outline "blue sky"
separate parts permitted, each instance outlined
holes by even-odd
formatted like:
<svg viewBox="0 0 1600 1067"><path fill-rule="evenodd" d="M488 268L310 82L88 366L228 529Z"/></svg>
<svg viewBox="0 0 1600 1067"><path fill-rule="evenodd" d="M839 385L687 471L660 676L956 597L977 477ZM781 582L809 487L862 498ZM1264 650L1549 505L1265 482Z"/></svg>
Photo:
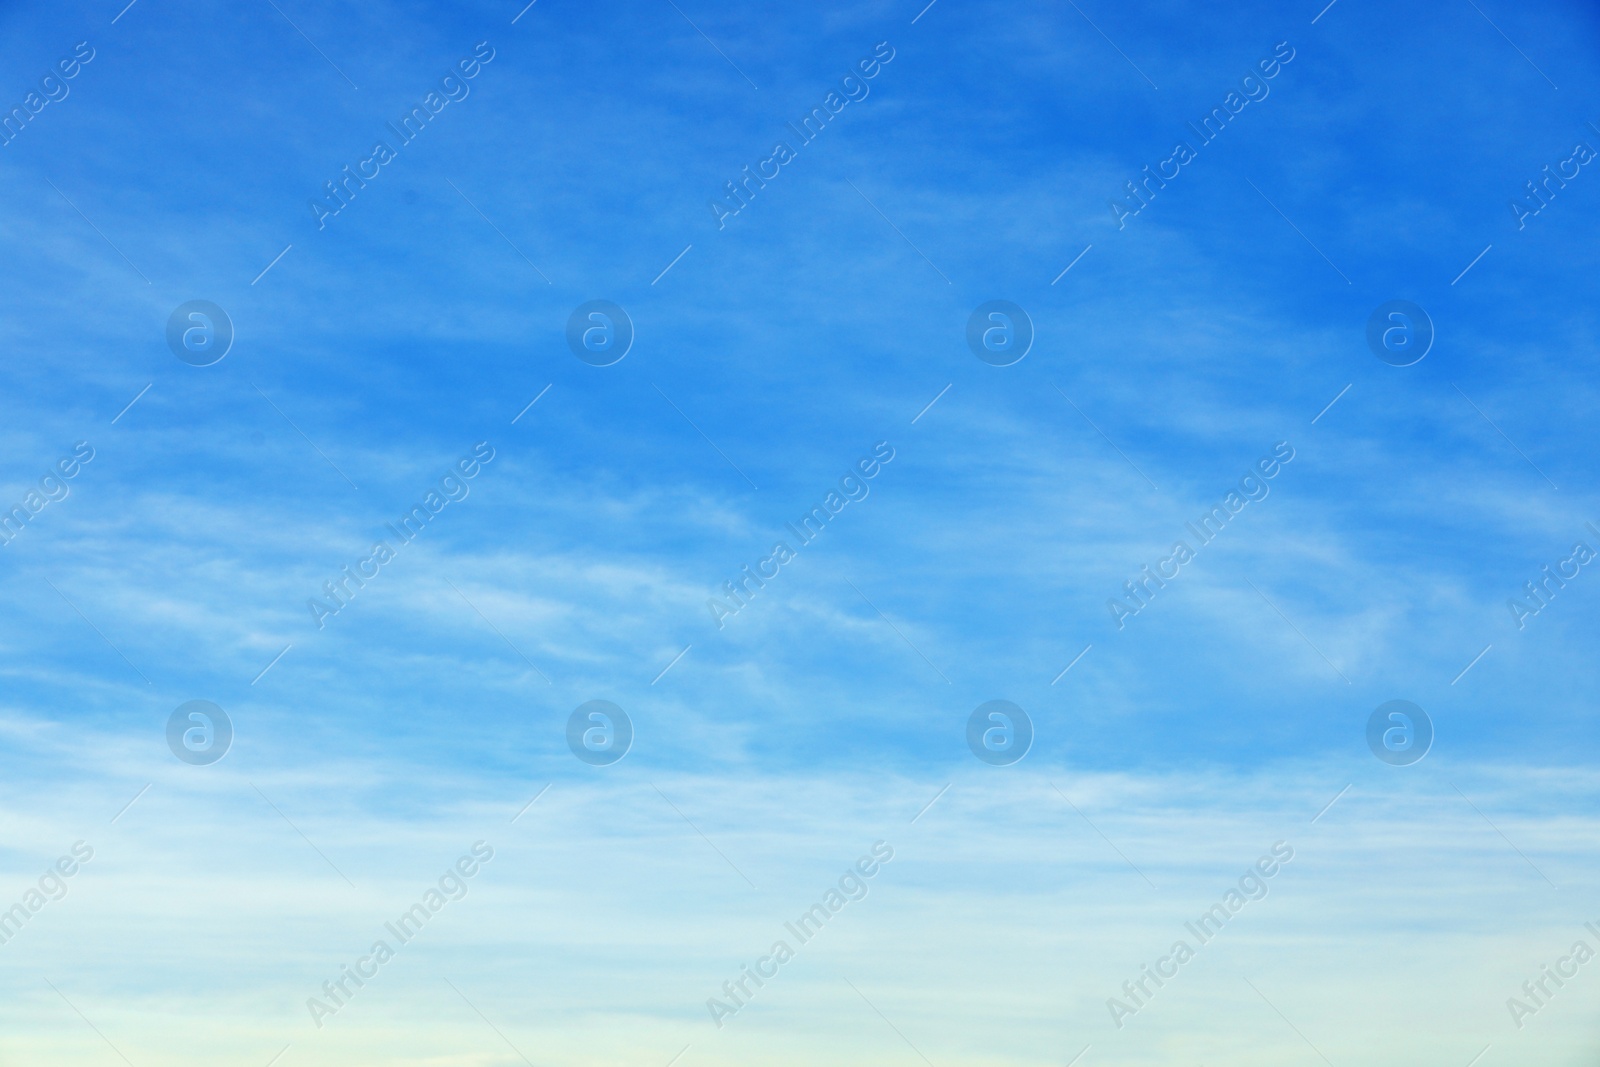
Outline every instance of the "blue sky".
<svg viewBox="0 0 1600 1067"><path fill-rule="evenodd" d="M0 10L0 105L15 107L83 40L95 55L0 152L0 311L12 355L0 371L0 504L10 508L81 440L95 455L0 553L11 608L2 621L0 906L82 838L97 856L0 954L2 1055L25 1062L279 1062L668 1063L809 1062L1079 1063L1449 1062L1588 1062L1600 979L1583 972L1519 1029L1504 1002L1594 922L1593 655L1600 582L1586 567L1520 630L1505 603L1600 526L1592 449L1596 203L1591 163L1520 227L1508 204L1582 142L1600 150L1596 13L1577 4L1114 6L879 3L800 9L705 4L136 4ZM1298 849L1271 891L1125 1028L1112 1027L1105 1003L1276 840ZM498 850L470 891L322 1030L304 1003L475 840ZM704 1004L877 839L898 850L861 902L721 1030ZM1105 605L1281 441L1295 458L1122 630ZM322 629L306 606L481 441L495 458ZM708 204L875 49L893 56L816 139L721 227ZM1108 205L1276 49L1293 60L1122 229ZM1022 763L988 768L965 749L966 716L992 698L1022 705L1037 735ZM1391 698L1426 708L1437 737L1422 763L1390 768L1366 750L1367 716ZM594 698L623 706L637 734L624 761L591 768L566 749L567 715ZM1021 363L994 368L966 348L967 316L991 298L1023 306L1038 335ZM1393 368L1366 348L1367 316L1391 299L1423 306L1438 335L1421 363ZM189 767L166 748L167 716L193 698L226 708L236 737L221 763ZM566 347L568 314L597 298L625 307L637 336L621 363L590 367ZM197 298L225 308L237 337L220 363L190 367L166 347L167 316ZM809 546L786 531L882 441L895 456ZM494 55L409 145L387 130L483 41ZM706 602L782 539L799 554L720 630ZM308 203L383 138L398 152L322 229Z"/></svg>

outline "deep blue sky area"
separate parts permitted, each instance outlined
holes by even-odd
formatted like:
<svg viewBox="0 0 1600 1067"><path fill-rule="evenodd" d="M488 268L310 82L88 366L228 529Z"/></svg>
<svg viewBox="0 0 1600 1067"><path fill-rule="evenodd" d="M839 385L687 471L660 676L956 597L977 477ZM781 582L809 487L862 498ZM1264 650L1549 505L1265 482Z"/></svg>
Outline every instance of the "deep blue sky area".
<svg viewBox="0 0 1600 1067"><path fill-rule="evenodd" d="M180 1051L152 1032L136 1038L147 1058L261 1059L307 1027L302 998L336 962L287 966L323 943L340 959L433 868L551 783L548 859L648 854L625 928L660 956L612 957L597 942L549 949L592 981L564 992L531 992L522 1024L549 1044L535 1062L666 1062L685 1041L709 1061L841 1056L766 995L768 1039L708 1029L699 1001L874 838L924 833L908 851L903 899L875 937L921 938L919 920L955 924L895 988L938 1028L943 1004L1005 997L946 984L918 1000L923 966L964 971L987 899L1022 921L1055 913L1043 886L1090 875L996 826L1033 824L1070 795L1074 848L1099 849L1094 908L1128 891L1179 894L1103 921L1130 962L1178 929L1274 836L1329 829L1305 821L1347 781L1372 838L1350 833L1315 888L1274 890L1309 917L1339 885L1399 892L1365 866L1471 878L1481 857L1595 840L1586 769L1600 753L1594 712L1600 561L1578 568L1542 606L1525 589L1578 544L1600 554L1600 473L1593 446L1600 271L1600 13L1591 4L1442 0L1319 4L871 2L830 6L667 1L311 4L298 1L0 4L0 508L24 509L0 552L0 801L19 887L89 825L145 842L105 864L107 887L83 931L116 921L112 869L139 870L147 915L179 869L154 858L185 851L166 830L105 822L143 784L151 811L203 810L230 878L302 880L260 893L310 917L320 892L369 889L383 902L275 941L268 915L229 935L263 945L226 995L272 1003L282 1019L233 1022ZM933 1063L1067 1063L1136 962L1075 978L1047 965L1021 1002L1017 1030L990 1041L950 1034ZM1208 1020L1234 1016L1199 994L1104 1063L1248 1061ZM565 728L573 709L608 699L626 710L636 731L625 763L599 769L573 758ZM227 710L234 733L227 762L192 768L172 757L165 729L175 707L205 699ZM1435 731L1426 764L1386 767L1368 748L1373 710L1390 699L1419 705ZM965 730L974 707L1014 701L1032 718L1027 762L980 764ZM191 300L220 306L235 333L225 357L207 367L179 359L168 321ZM981 360L968 341L969 316L993 299L1022 308L1031 348L1008 367ZM591 365L569 342L569 316L589 300L626 313L633 337L624 359ZM558 998L580 988L637 1017L611 1044L565 1044ZM1429 321L1425 356L1395 367L1368 343L1380 305L1403 300ZM387 525L436 490L463 456L494 456L402 547ZM338 613L318 615L312 601L382 540L399 547ZM1440 991L1431 1024L1490 1013L1534 959L1483 980L1483 1003ZM1188 526L1276 454L1272 477L1203 544ZM1353 960L1321 948L1310 1004L1355 1004ZM765 864L748 936L716 928L714 903ZM1135 614L1124 589L1184 541L1194 554ZM1382 809L1448 812L1438 837L1403 841L1382 829ZM1514 869L1539 891L1600 882L1546 854ZM734 613L724 587L783 543L795 551ZM1546 1063L1575 1062L1595 1040L1577 1015L1539 1047ZM863 491L804 544L789 527L849 481ZM688 836L730 882L713 893L659 838ZM80 1062L55 1037L18 1038L16 1062ZM1344 1059L1409 1063L1406 1027ZM58 460L93 449L34 511L25 502ZM1496 943L1577 919L1570 895ZM542 915L617 888L537 889ZM221 868L188 874L182 899L213 906ZM946 830L905 821L948 782ZM455 1044L372 1050L372 1062L420 1063ZM109 984L149 945L85 966ZM412 140L391 126L436 94L430 120ZM1449 970L1471 939L1440 947L1426 967ZM1361 1032L1360 1015L1323 1017L1324 1034ZM841 104L808 142L790 125ZM327 183L391 154L329 201ZM788 146L778 173L727 192ZM1196 133L1213 108L1230 116L1206 141Z"/></svg>

